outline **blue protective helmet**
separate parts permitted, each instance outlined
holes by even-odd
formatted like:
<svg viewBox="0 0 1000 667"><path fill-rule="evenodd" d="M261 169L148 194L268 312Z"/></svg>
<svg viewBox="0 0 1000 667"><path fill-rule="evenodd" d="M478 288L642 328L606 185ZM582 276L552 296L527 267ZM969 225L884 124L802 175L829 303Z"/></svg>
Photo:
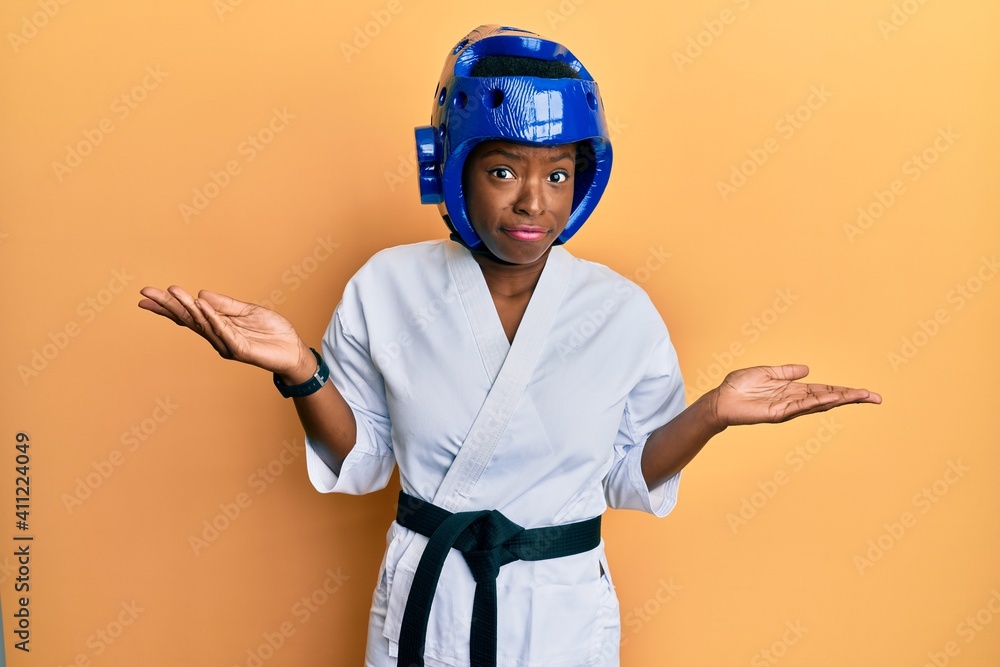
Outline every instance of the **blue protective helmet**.
<svg viewBox="0 0 1000 667"><path fill-rule="evenodd" d="M464 164L469 153L479 143L490 140L502 140L540 145L558 145L590 140L593 158L578 165L571 213L567 225L554 243L563 243L577 231L593 211L605 189L610 175L612 152L603 105L597 84L579 60L564 46L524 30L485 24L474 30L451 49L435 93L430 125L416 128L418 171L421 203L437 204L447 224L469 248L475 249L483 244L468 218L462 184ZM477 77L470 76L474 63L486 56L519 56L564 63L577 72L580 78L542 78L525 76Z"/></svg>

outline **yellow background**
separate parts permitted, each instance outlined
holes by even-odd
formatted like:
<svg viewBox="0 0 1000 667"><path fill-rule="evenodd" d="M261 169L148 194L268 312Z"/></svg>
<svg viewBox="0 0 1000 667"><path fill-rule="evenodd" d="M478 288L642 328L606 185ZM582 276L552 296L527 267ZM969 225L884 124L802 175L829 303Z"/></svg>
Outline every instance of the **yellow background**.
<svg viewBox="0 0 1000 667"><path fill-rule="evenodd" d="M624 665L1000 665L1000 457L995 426L1000 282L992 267L999 249L998 6L995 2L708 0L681 3L524 0L488 5L405 0L340 3L207 0L155 3L8 1L0 12L0 265L4 322L0 366L3 508L0 572L6 652L11 665L254 665L354 665L361 665L368 608L396 490L361 497L318 495L307 482L298 419L261 370L222 361L202 339L136 307L143 285L212 289L251 301L269 300L317 347L346 280L378 248L445 235L437 210L417 204L412 128L427 122L434 85L448 49L473 26L494 22L530 29L569 45L599 80L614 135L614 177L598 210L568 249L636 279L650 294L672 331L692 400L726 371L755 364L808 363L814 380L880 390L883 406L853 406L780 425L730 428L686 469L678 509L665 521L630 512L609 512L605 535L622 609ZM12 650L16 571L11 534L32 534L30 654ZM14 436L19 430L30 434L32 503L29 531L14 530ZM214 195L196 216L181 210L205 190ZM879 212L879 197L889 204L862 229L858 208ZM69 150L88 153L65 170Z"/></svg>

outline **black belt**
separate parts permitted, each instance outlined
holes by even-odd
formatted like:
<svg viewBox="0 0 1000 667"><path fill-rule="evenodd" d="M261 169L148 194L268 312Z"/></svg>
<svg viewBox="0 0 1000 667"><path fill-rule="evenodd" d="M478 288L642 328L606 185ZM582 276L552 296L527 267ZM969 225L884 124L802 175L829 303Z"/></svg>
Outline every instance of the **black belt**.
<svg viewBox="0 0 1000 667"><path fill-rule="evenodd" d="M432 601L447 554L452 547L462 553L476 581L470 636L470 664L474 667L496 667L497 633L496 629L497 607L496 579L502 566L516 560L536 561L573 555L592 550L600 545L600 516L584 521L559 526L525 529L512 522L497 510L488 510L453 513L400 491L396 522L430 539L418 564L401 623L397 664L401 667L422 667L426 634Z"/></svg>

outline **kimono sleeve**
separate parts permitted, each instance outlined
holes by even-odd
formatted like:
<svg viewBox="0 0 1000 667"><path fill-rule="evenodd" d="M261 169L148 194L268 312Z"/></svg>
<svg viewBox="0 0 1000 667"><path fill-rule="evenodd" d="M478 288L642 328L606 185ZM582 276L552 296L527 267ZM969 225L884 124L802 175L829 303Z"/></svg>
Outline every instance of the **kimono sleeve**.
<svg viewBox="0 0 1000 667"><path fill-rule="evenodd" d="M338 476L324 462L317 452L317 445L306 436L306 460L309 479L318 491L363 494L379 490L386 486L396 462L391 445L391 428L382 376L373 363L368 346L367 328L359 309L352 308L349 302L349 293L345 290L345 297L335 311L322 343L322 356L330 368L330 378L351 408L357 423L357 441L344 461Z"/></svg>
<svg viewBox="0 0 1000 667"><path fill-rule="evenodd" d="M665 336L656 346L650 356L648 366L641 380L628 394L623 415L614 446L613 465L603 484L609 507L640 510L661 517L669 513L676 503L680 479L680 471L652 490L648 489L641 470L641 456L646 440L653 431L670 421L685 408L684 386L679 367L677 356L669 337Z"/></svg>

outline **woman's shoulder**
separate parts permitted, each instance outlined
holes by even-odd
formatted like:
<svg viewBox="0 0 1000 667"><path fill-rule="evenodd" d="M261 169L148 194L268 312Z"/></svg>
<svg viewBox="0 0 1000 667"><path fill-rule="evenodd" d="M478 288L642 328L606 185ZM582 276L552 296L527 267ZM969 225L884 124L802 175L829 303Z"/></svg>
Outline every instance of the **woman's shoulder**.
<svg viewBox="0 0 1000 667"><path fill-rule="evenodd" d="M638 304L647 305L652 305L644 289L634 280L599 262L570 255L574 264L574 281L579 289L584 289L595 294L607 295L612 296L619 301L634 301Z"/></svg>
<svg viewBox="0 0 1000 667"><path fill-rule="evenodd" d="M401 281L410 284L418 281L438 266L444 267L446 263L446 240L432 240L384 248L375 253L358 269L348 283L353 286L390 285Z"/></svg>
<svg viewBox="0 0 1000 667"><path fill-rule="evenodd" d="M378 251L368 260L362 268L373 266L379 269L405 268L410 265L421 263L440 258L443 263L445 256L445 248L447 241L439 239L418 242L389 247Z"/></svg>
<svg viewBox="0 0 1000 667"><path fill-rule="evenodd" d="M663 318L657 307L638 281L624 275L601 263L571 255L574 264L573 281L567 297L567 307L570 312L604 313L609 323L614 322L618 334L625 336L651 337L653 341L668 335Z"/></svg>

